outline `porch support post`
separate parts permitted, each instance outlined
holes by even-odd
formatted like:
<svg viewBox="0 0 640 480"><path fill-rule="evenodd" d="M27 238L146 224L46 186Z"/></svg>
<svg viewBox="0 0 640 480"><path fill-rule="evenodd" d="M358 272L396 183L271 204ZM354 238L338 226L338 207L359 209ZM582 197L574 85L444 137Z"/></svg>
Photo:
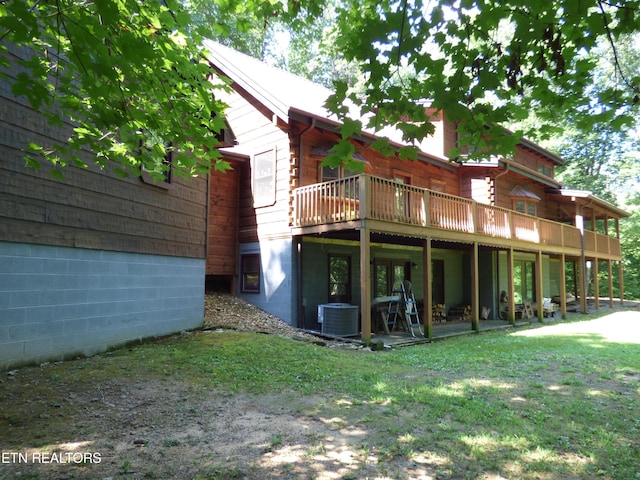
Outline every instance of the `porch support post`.
<svg viewBox="0 0 640 480"><path fill-rule="evenodd" d="M599 270L598 259L597 257L592 261L593 269L594 294L595 304L595 309L598 310L600 309L599 294L600 296L599 289L599 285L598 278Z"/></svg>
<svg viewBox="0 0 640 480"><path fill-rule="evenodd" d="M544 320L544 314L543 297L544 299L543 284L542 251L539 249L536 253L535 272L536 292L537 312L538 322L542 323Z"/></svg>
<svg viewBox="0 0 640 480"><path fill-rule="evenodd" d="M619 291L620 305L622 305L624 300L624 285L623 270L623 266L622 261L618 261L619 277Z"/></svg>
<svg viewBox="0 0 640 480"><path fill-rule="evenodd" d="M580 232L581 246L581 256L579 264L579 270L580 272L578 276L579 286L580 308L581 313L586 313L587 307L585 282L586 284L586 269L585 246L584 217L582 212L582 208L576 201L576 212L575 223Z"/></svg>
<svg viewBox="0 0 640 480"><path fill-rule="evenodd" d="M608 281L609 301L609 305L610 309L614 309L613 292L613 275L612 260L608 258L607 262L608 272Z"/></svg>
<svg viewBox="0 0 640 480"><path fill-rule="evenodd" d="M508 311L507 316L508 320L511 325L515 325L515 313L514 282L514 251L512 247L507 250L507 280L508 288L507 286L508 300Z"/></svg>
<svg viewBox="0 0 640 480"><path fill-rule="evenodd" d="M424 241L423 248L423 285L424 303L423 324L425 337L431 339L432 337L433 316L432 293L432 271L431 267L432 259L431 240L428 236Z"/></svg>
<svg viewBox="0 0 640 480"><path fill-rule="evenodd" d="M363 221L363 225L360 229L360 293L361 303L360 307L361 317L361 337L363 341L368 342L371 340L371 303L370 274L371 270L370 241L370 230L365 226Z"/></svg>
<svg viewBox="0 0 640 480"><path fill-rule="evenodd" d="M561 256L560 269L560 288L561 310L561 318L566 320L567 310L566 285L566 258L563 252Z"/></svg>
<svg viewBox="0 0 640 480"><path fill-rule="evenodd" d="M471 304L472 326L472 330L479 331L479 284L478 280L479 276L478 255L478 243L474 241L471 256Z"/></svg>
<svg viewBox="0 0 640 480"><path fill-rule="evenodd" d="M580 307L580 312L584 314L588 313L587 312L586 291L586 262L583 258L579 263L579 272L578 279L579 285Z"/></svg>

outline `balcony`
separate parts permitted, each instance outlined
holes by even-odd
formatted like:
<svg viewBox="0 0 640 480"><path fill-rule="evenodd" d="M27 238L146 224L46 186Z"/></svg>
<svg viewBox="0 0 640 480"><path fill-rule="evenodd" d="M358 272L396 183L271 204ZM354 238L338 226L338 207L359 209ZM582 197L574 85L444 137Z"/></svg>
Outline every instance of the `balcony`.
<svg viewBox="0 0 640 480"><path fill-rule="evenodd" d="M388 233L414 235L419 232L426 237L465 241L476 241L488 245L533 248L533 244L543 245L542 250L552 253L580 254L582 250L582 240L580 230L572 226L524 214L511 210L479 203L475 201L408 185L400 184L394 181L363 174L338 180L300 187L293 191L294 210L292 224L299 234L313 231L313 227L324 226L326 230L355 227L353 222L364 220L376 221L376 228ZM620 260L621 251L619 239L591 231L584 231L584 249L586 255Z"/></svg>

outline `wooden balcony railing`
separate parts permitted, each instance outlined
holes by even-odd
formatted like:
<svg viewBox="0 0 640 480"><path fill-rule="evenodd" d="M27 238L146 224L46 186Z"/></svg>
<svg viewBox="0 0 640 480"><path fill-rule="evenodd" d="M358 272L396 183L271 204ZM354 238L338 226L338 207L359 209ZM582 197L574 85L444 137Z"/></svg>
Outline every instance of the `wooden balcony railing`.
<svg viewBox="0 0 640 480"><path fill-rule="evenodd" d="M297 188L293 193L294 209L293 226L298 227L311 226L362 219L372 219L480 235L574 249L582 249L582 241L579 229L573 226L531 216L511 210L479 203L472 200L399 183L391 180L365 175L361 175ZM584 231L584 251L617 256L621 254L619 239L589 231Z"/></svg>

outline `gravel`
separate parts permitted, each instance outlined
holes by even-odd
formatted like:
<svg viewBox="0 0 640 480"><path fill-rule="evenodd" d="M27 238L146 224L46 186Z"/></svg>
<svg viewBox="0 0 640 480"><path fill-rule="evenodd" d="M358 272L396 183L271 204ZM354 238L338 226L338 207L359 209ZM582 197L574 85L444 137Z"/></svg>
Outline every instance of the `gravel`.
<svg viewBox="0 0 640 480"><path fill-rule="evenodd" d="M277 335L294 339L326 344L330 343L317 336L310 334L291 326L281 319L262 310L237 297L222 293L206 293L205 298L205 316L203 329L232 329L245 332L257 332Z"/></svg>

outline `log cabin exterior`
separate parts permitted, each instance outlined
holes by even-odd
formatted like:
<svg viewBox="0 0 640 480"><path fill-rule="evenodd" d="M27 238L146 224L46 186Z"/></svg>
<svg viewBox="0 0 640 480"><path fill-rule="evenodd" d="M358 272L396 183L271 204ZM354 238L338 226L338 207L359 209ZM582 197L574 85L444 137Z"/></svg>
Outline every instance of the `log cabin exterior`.
<svg viewBox="0 0 640 480"><path fill-rule="evenodd" d="M567 292L579 298L584 311L589 280L598 278L599 266L606 263L606 293L612 303L616 287L622 300L623 288L618 220L628 214L587 192L566 190L554 178L554 168L564 160L523 138L512 158L493 158L483 162L449 162L444 154L456 144L455 126L434 112L435 134L422 143L417 161L400 161L395 155L385 156L370 148L377 135L368 132L351 139L363 172L349 172L345 167L329 168L320 164L338 138L338 122L322 107L330 92L322 87L269 66L214 42L206 43L210 65L231 80L232 90L225 99L229 106L226 117L238 143L224 152L230 160L242 159L229 194L238 199L238 219L223 251L237 252L235 271L226 273L216 256L207 257L207 275L227 277L238 295L295 326L318 330L318 306L329 303L353 304L359 306L361 337L369 340L374 329L376 299L388 297L395 280L411 280L417 298L422 302L426 336L431 336L433 321L462 306L470 313L471 328L477 329L481 313L513 322L520 304L540 303L555 296L564 316L567 309ZM597 309L600 296L599 281L593 282ZM389 128L387 133L393 146L402 147ZM211 177L222 186L228 179ZM617 268L618 283L614 286L614 264ZM541 320L545 310L539 307L536 314ZM214 218L210 216L210 229L216 229ZM591 264L589 278L585 266Z"/></svg>
<svg viewBox="0 0 640 480"><path fill-rule="evenodd" d="M173 174L158 183L143 174L122 178L93 166L89 151L83 154L89 168L66 167L63 181L51 176L51 166L43 165L39 171L25 166L22 149L31 141L45 142L64 141L69 135L70 124L60 128L51 125L22 98L13 97L8 81L0 85L0 369L102 351L114 345L198 327L203 321L207 220L208 179L202 178L185 179ZM9 47L12 56L29 55L28 50Z"/></svg>

